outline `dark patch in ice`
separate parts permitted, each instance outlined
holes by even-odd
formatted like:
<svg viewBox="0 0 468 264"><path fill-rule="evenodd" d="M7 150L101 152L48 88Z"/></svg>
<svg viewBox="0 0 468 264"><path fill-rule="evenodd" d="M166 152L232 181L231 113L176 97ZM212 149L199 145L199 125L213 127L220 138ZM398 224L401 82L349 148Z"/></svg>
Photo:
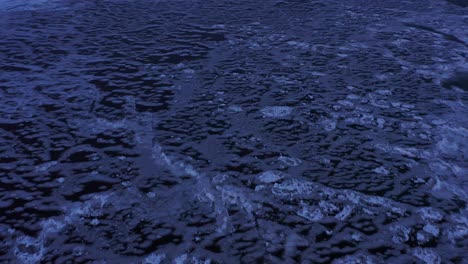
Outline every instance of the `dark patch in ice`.
<svg viewBox="0 0 468 264"><path fill-rule="evenodd" d="M464 72L458 71L460 72L456 72L454 75L447 79L443 80L442 85L446 88L450 88L454 86L458 87L466 91L468 91L468 72Z"/></svg>
<svg viewBox="0 0 468 264"><path fill-rule="evenodd" d="M447 2L463 7L468 7L468 0L446 0Z"/></svg>

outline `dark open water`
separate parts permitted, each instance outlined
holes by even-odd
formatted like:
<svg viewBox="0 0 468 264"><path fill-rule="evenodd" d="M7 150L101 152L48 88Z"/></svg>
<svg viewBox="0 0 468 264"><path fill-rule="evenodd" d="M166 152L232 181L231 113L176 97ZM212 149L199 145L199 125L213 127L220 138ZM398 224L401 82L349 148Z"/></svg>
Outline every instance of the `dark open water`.
<svg viewBox="0 0 468 264"><path fill-rule="evenodd" d="M0 262L5 263L408 263L468 263L468 109L468 11L466 1L334 0L242 0L28 1L0 0Z"/></svg>

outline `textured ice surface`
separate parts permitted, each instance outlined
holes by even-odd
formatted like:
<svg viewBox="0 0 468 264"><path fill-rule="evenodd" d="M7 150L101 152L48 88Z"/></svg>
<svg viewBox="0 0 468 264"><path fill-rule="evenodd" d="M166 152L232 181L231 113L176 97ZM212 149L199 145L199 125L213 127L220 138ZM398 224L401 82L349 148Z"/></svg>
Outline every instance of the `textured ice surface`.
<svg viewBox="0 0 468 264"><path fill-rule="evenodd" d="M0 263L465 263L468 237L467 192L468 119L467 114L467 37L466 12L460 1L421 0L417 1L308 1L140 0L132 1L110 0L102 1L0 1Z"/></svg>
<svg viewBox="0 0 468 264"><path fill-rule="evenodd" d="M54 0L24 0L20 1L12 0L0 0L0 12L27 11L38 11L57 10L63 8L63 6L60 1Z"/></svg>

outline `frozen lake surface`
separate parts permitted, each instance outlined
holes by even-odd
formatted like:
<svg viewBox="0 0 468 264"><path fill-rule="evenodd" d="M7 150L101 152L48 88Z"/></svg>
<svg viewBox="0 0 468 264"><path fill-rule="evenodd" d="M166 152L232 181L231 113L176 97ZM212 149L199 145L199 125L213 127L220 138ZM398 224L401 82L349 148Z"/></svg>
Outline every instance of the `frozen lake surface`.
<svg viewBox="0 0 468 264"><path fill-rule="evenodd" d="M165 0L103 1L48 0L24 1L0 0L0 263L428 263L468 263L468 6L464 0L373 1L363 0Z"/></svg>

